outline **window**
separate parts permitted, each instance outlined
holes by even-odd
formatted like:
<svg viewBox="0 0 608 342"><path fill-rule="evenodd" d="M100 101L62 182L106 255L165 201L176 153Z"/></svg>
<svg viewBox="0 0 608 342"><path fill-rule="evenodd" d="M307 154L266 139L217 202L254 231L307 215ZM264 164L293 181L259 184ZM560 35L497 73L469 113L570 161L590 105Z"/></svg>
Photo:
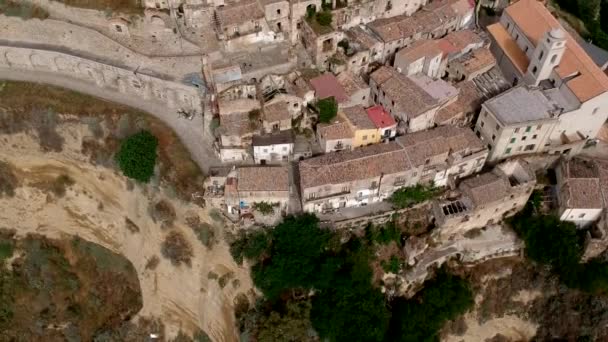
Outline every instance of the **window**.
<svg viewBox="0 0 608 342"><path fill-rule="evenodd" d="M268 149L263 149L263 152L266 153L268 152Z"/></svg>
<svg viewBox="0 0 608 342"><path fill-rule="evenodd" d="M370 187L372 189L376 189L378 185L377 186L377 181L373 181Z"/></svg>
<svg viewBox="0 0 608 342"><path fill-rule="evenodd" d="M416 177L417 176L417 172L414 172L412 176L412 177Z"/></svg>
<svg viewBox="0 0 608 342"><path fill-rule="evenodd" d="M487 112L484 112L484 117L487 117Z"/></svg>
<svg viewBox="0 0 608 342"><path fill-rule="evenodd" d="M535 133L532 137L532 139L536 139L537 137L537 136Z"/></svg>
<svg viewBox="0 0 608 342"><path fill-rule="evenodd" d="M481 121L480 126L480 127L484 127L485 123L486 122Z"/></svg>
<svg viewBox="0 0 608 342"><path fill-rule="evenodd" d="M115 25L115 28L117 32L122 32L122 29L120 25Z"/></svg>
<svg viewBox="0 0 608 342"><path fill-rule="evenodd" d="M487 145L489 151L493 150L492 149L492 145L490 144Z"/></svg>
<svg viewBox="0 0 608 342"><path fill-rule="evenodd" d="M281 13L281 10L279 9L276 10L278 15L282 14Z"/></svg>
<svg viewBox="0 0 608 342"><path fill-rule="evenodd" d="M511 148L506 148L505 153L506 154L510 154L511 152Z"/></svg>
<svg viewBox="0 0 608 342"><path fill-rule="evenodd" d="M527 138L527 136L524 136L520 139L523 141L525 141Z"/></svg>
<svg viewBox="0 0 608 342"><path fill-rule="evenodd" d="M597 114L597 113L599 110L599 108L597 107L595 108L594 108L592 113L593 115Z"/></svg>
<svg viewBox="0 0 608 342"><path fill-rule="evenodd" d="M362 140L367 140L367 137L369 136L365 135L363 137L362 135Z"/></svg>
<svg viewBox="0 0 608 342"><path fill-rule="evenodd" d="M528 46L525 46L525 48L524 52L527 53L529 49Z"/></svg>
<svg viewBox="0 0 608 342"><path fill-rule="evenodd" d="M495 130L499 130L500 126L497 124L496 123Z"/></svg>
<svg viewBox="0 0 608 342"><path fill-rule="evenodd" d="M526 145L524 150L527 151L532 151L535 147L535 145L533 144L529 144L531 145Z"/></svg>
<svg viewBox="0 0 608 342"><path fill-rule="evenodd" d="M537 125L537 128L535 129L540 130L542 128L542 124Z"/></svg>
<svg viewBox="0 0 608 342"><path fill-rule="evenodd" d="M496 136L493 134L492 137L492 141L495 141Z"/></svg>
<svg viewBox="0 0 608 342"><path fill-rule="evenodd" d="M511 144L516 142L516 138L511 138L510 141Z"/></svg>
<svg viewBox="0 0 608 342"><path fill-rule="evenodd" d="M430 159L426 159L425 162L426 166L427 165L430 163Z"/></svg>
<svg viewBox="0 0 608 342"><path fill-rule="evenodd" d="M584 213L582 213L578 215L578 218L584 218L586 214Z"/></svg>
<svg viewBox="0 0 608 342"><path fill-rule="evenodd" d="M347 185L346 185L342 187L342 192L345 193L349 191L349 189Z"/></svg>
<svg viewBox="0 0 608 342"><path fill-rule="evenodd" d="M535 65L532 70L532 72L535 76L537 73L537 68Z"/></svg>
<svg viewBox="0 0 608 342"><path fill-rule="evenodd" d="M287 147L285 145L283 148L282 146L282 151L287 151Z"/></svg>
<svg viewBox="0 0 608 342"><path fill-rule="evenodd" d="M514 132L514 133L518 133L520 129L519 127L515 129Z"/></svg>
<svg viewBox="0 0 608 342"><path fill-rule="evenodd" d="M544 51L541 51L539 55L538 60L541 60L542 59L544 55Z"/></svg>
<svg viewBox="0 0 608 342"><path fill-rule="evenodd" d="M532 127L531 126L527 126L525 132L530 132Z"/></svg>
<svg viewBox="0 0 608 342"><path fill-rule="evenodd" d="M511 24L509 23L507 23L507 27L506 27L508 31L510 28Z"/></svg>
<svg viewBox="0 0 608 342"><path fill-rule="evenodd" d="M309 199L313 199L317 197L317 194L313 192L314 193L310 193L309 195Z"/></svg>
<svg viewBox="0 0 608 342"><path fill-rule="evenodd" d="M557 56L555 53L551 58L551 64L555 64L557 57Z"/></svg>

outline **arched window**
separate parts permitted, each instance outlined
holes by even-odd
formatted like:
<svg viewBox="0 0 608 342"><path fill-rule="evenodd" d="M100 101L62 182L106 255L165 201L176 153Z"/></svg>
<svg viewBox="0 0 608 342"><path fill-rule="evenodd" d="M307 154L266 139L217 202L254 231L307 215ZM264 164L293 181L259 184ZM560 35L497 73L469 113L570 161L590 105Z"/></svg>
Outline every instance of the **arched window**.
<svg viewBox="0 0 608 342"><path fill-rule="evenodd" d="M537 68L535 65L532 70L532 72L535 76L537 72Z"/></svg>
<svg viewBox="0 0 608 342"><path fill-rule="evenodd" d="M557 56L555 53L551 58L551 64L554 64L556 62Z"/></svg>
<svg viewBox="0 0 608 342"><path fill-rule="evenodd" d="M544 55L544 51L541 51L538 58L540 61L542 59Z"/></svg>

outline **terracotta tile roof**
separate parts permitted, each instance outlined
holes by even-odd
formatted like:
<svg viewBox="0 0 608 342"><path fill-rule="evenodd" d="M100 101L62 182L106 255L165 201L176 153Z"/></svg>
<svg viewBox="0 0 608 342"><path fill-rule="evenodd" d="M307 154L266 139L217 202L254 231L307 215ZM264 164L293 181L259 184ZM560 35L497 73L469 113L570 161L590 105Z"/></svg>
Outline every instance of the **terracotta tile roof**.
<svg viewBox="0 0 608 342"><path fill-rule="evenodd" d="M317 125L317 131L321 138L327 140L346 139L354 137L354 133L352 129L350 124L339 113L332 123L321 123Z"/></svg>
<svg viewBox="0 0 608 342"><path fill-rule="evenodd" d="M359 180L363 180L378 177L382 175L393 174L407 171L411 168L404 150L394 142L386 144L381 144L363 147L351 151L333 152L317 157L304 160L299 163L301 189L325 185L346 183Z"/></svg>
<svg viewBox="0 0 608 342"><path fill-rule="evenodd" d="M380 90L386 92L386 97L395 102L395 106L404 111L410 118L414 118L423 114L435 107L439 106L439 102L430 95L413 81L406 76L396 71L394 68L383 66L369 76L377 83Z"/></svg>
<svg viewBox="0 0 608 342"><path fill-rule="evenodd" d="M438 47L444 52L444 57L452 53L459 53L463 51L468 45L475 44L479 44L483 43L483 40L478 34L471 30L461 30L459 31L451 32L443 38L438 40L437 43Z"/></svg>
<svg viewBox="0 0 608 342"><path fill-rule="evenodd" d="M602 189L600 179L600 173L598 165L594 160L579 158L574 158L568 161L563 160L561 165L563 173L564 181L563 187L559 190L567 196L566 203L561 204L569 208L575 208L596 209L603 208L604 204L602 196Z"/></svg>
<svg viewBox="0 0 608 342"><path fill-rule="evenodd" d="M475 112L479 109L483 100L483 95L479 90L473 81L469 80L470 81L459 82L456 86L459 90L459 95L456 101L440 109L435 116L435 122L438 124L444 124L456 118L463 117L466 113Z"/></svg>
<svg viewBox="0 0 608 342"><path fill-rule="evenodd" d="M449 83L441 79L434 79L430 77L425 74L415 74L407 77L410 79L427 93L440 103L443 104L448 102L452 100L458 96L458 89L453 86Z"/></svg>
<svg viewBox="0 0 608 342"><path fill-rule="evenodd" d="M504 199L508 194L510 186L508 179L505 177L501 177L492 172L487 172L465 180L460 183L459 189L469 197L476 206L481 206Z"/></svg>
<svg viewBox="0 0 608 342"><path fill-rule="evenodd" d="M344 107L343 112L347 120L354 126L359 129L375 129L376 127L373 121L368 117L367 113L363 107L359 105L351 107L345 108Z"/></svg>
<svg viewBox="0 0 608 342"><path fill-rule="evenodd" d="M528 67L529 61L526 55L519 47L515 41L500 23L497 23L487 26L487 30L493 38L495 42L518 70L520 73L524 74Z"/></svg>
<svg viewBox="0 0 608 342"><path fill-rule="evenodd" d="M381 105L377 105L366 109L366 111L369 117L376 127L380 129L391 127L396 125L396 122L392 116L384 110L384 109Z"/></svg>
<svg viewBox="0 0 608 342"><path fill-rule="evenodd" d="M259 101L251 99L247 99L225 100L222 99L218 101L219 113L221 116L234 114L235 113L247 113L252 110L261 108Z"/></svg>
<svg viewBox="0 0 608 342"><path fill-rule="evenodd" d="M437 42L434 40L430 40L424 39L415 42L408 47L402 49L397 52L395 59L398 60L404 60L410 63L418 60L423 57L430 58L434 57L438 55L442 54L442 50L437 46Z"/></svg>
<svg viewBox="0 0 608 342"><path fill-rule="evenodd" d="M252 141L252 146L267 146L279 144L294 144L294 135L292 130L281 131L276 133L263 135L257 135L253 136Z"/></svg>
<svg viewBox="0 0 608 342"><path fill-rule="evenodd" d="M490 68L496 64L496 60L491 52L487 49L483 48L479 48L471 52L460 57L455 60L456 62L461 64L464 70L468 74L475 73L481 70L484 70Z"/></svg>
<svg viewBox="0 0 608 342"><path fill-rule="evenodd" d="M219 19L222 26L237 25L253 19L259 19L264 18L264 13L256 1L242 1L244 2L231 3L217 9Z"/></svg>
<svg viewBox="0 0 608 342"><path fill-rule="evenodd" d="M577 73L581 73L567 82L568 87L582 103L604 92L608 91L608 78L587 54L584 50L568 32L562 28L560 24L557 20L547 9L543 4L535 0L521 0L506 8L505 13L510 17L533 44L536 45L546 32L554 28L561 28L567 36L566 50L559 65L556 69L558 74L562 79Z"/></svg>
<svg viewBox="0 0 608 342"><path fill-rule="evenodd" d="M249 119L248 113L237 113L233 114L227 115L221 117L219 130L221 135L230 136L237 136L241 137L249 134L253 134L255 130L254 126Z"/></svg>
<svg viewBox="0 0 608 342"><path fill-rule="evenodd" d="M282 121L291 119L291 115L288 109L288 104L284 101L280 101L264 106L264 121L271 122Z"/></svg>
<svg viewBox="0 0 608 342"><path fill-rule="evenodd" d="M238 169L238 183L237 187L238 191L289 191L289 174L288 167L284 166L254 166L250 167L242 167Z"/></svg>
<svg viewBox="0 0 608 342"><path fill-rule="evenodd" d="M412 133L397 138L398 143L403 146L407 152L411 162L415 166L424 165L427 159L444 154L448 155L452 153L456 153L468 151L477 151L485 149L485 147L472 130L468 128L461 128L453 126L441 126L430 130Z"/></svg>
<svg viewBox="0 0 608 342"><path fill-rule="evenodd" d="M381 43L379 40L364 28L357 26L355 26L346 31L346 33L354 42L359 44L363 47L367 49L372 49L376 44Z"/></svg>
<svg viewBox="0 0 608 342"><path fill-rule="evenodd" d="M319 99L323 99L331 97L334 97L339 104L348 100L348 97L346 92L342 85L338 81L338 80L332 73L326 73L314 78L309 81L312 87L315 91L315 96Z"/></svg>
<svg viewBox="0 0 608 342"><path fill-rule="evenodd" d="M352 96L358 91L363 89L367 89L370 87L358 76L356 76L349 72L341 72L336 78L339 84L342 88L347 96Z"/></svg>

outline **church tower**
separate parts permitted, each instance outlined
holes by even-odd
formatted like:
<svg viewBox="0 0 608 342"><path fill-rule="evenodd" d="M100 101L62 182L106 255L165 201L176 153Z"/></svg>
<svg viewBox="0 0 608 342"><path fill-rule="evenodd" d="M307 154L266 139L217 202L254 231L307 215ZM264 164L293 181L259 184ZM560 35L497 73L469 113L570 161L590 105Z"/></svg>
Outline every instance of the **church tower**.
<svg viewBox="0 0 608 342"><path fill-rule="evenodd" d="M566 48L566 34L561 28L555 28L545 34L537 43L537 45L530 59L530 62L524 78L526 84L537 86L542 81L548 79L553 69L559 65Z"/></svg>

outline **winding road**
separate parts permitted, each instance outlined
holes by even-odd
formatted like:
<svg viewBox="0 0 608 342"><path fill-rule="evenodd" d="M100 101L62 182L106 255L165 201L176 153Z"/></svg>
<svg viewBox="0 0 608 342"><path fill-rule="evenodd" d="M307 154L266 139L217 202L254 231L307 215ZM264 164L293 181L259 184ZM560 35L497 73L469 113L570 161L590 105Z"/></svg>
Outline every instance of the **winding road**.
<svg viewBox="0 0 608 342"><path fill-rule="evenodd" d="M0 79L41 83L62 87L114 102L126 105L143 111L155 116L172 128L189 151L193 159L203 171L207 172L209 168L221 164L213 150L211 137L205 133L202 115L197 115L191 120L178 117L173 110L167 108L163 103L152 101L145 101L140 98L98 87L94 84L66 76L44 71L31 71L0 68Z"/></svg>

